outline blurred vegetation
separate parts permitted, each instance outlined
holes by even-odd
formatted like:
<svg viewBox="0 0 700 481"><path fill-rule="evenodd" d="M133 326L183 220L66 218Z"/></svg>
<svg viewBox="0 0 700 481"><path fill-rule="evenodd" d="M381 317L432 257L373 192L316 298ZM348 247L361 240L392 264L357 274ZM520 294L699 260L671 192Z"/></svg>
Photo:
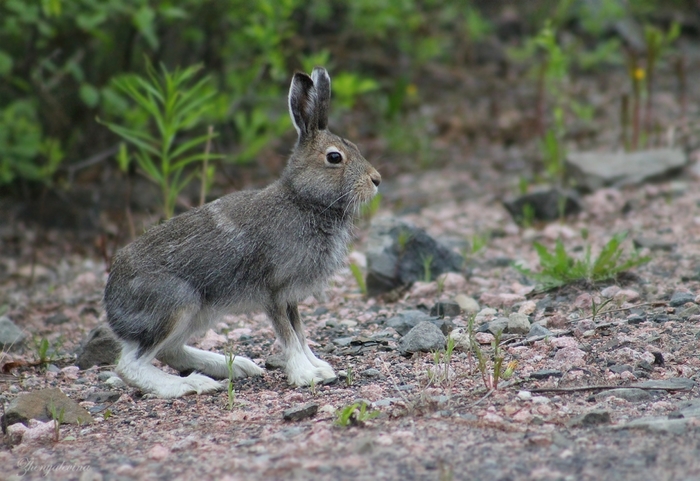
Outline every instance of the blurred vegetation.
<svg viewBox="0 0 700 481"><path fill-rule="evenodd" d="M336 0L179 0L5 0L0 3L0 186L33 183L70 187L67 171L110 157L118 150L118 136L95 121L96 117L134 131L149 132L152 113L123 88L136 74L146 78L147 65L163 66L170 72L200 64L204 67L195 80L209 76L198 117L172 141L181 145L203 137L209 124L219 133L214 149L224 156L223 162L250 163L275 139L291 130L284 99L292 71L325 64L333 75L334 115L361 109L371 114L359 135L384 137L388 149L412 156L417 165L431 166L430 132L423 118L411 114L420 108L420 84L427 65L462 66L474 60L476 46L499 35L513 45L507 61L530 66L542 85L541 134L549 175L559 176L566 115L587 115L560 87L571 68L594 69L602 65L624 65L626 56L619 37L608 35L609 26L632 16L647 25L646 18L661 5L692 9L693 2L650 0L533 1L518 3L525 31L499 32L494 19L511 2L466 0L357 0L349 3ZM649 27L645 31L653 52L651 72L678 33ZM155 177L144 162L136 162L142 174ZM561 43L558 33L565 29L574 35Z"/></svg>

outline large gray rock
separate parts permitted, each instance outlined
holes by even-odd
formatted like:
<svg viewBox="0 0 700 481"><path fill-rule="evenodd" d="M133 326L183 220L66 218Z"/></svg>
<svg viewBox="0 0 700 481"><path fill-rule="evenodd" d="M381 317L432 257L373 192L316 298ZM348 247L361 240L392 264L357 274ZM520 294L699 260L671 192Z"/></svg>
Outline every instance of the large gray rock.
<svg viewBox="0 0 700 481"><path fill-rule="evenodd" d="M577 195L573 192L552 188L553 189L540 190L528 193L518 197L504 200L503 204L517 223L522 223L526 218L526 210L530 209L531 220L549 221L558 219L562 216L574 215L582 211L582 205Z"/></svg>
<svg viewBox="0 0 700 481"><path fill-rule="evenodd" d="M26 337L26 334L6 316L0 316L0 347L4 350L13 350L22 345L22 343Z"/></svg>
<svg viewBox="0 0 700 481"><path fill-rule="evenodd" d="M421 322L425 321L430 322L436 326L446 336L454 328L454 324L449 319L441 319L429 316L422 311L414 310L407 310L399 313L386 321L386 326L394 329L399 335L404 336L412 329Z"/></svg>
<svg viewBox="0 0 700 481"><path fill-rule="evenodd" d="M407 333L399 342L398 347L400 352L404 355L417 352L430 352L445 348L446 342L446 338L442 331L436 325L429 321L422 321Z"/></svg>
<svg viewBox="0 0 700 481"><path fill-rule="evenodd" d="M78 353L76 364L80 369L88 369L93 366L110 365L115 364L121 352L121 345L108 325L101 325L91 330Z"/></svg>
<svg viewBox="0 0 700 481"><path fill-rule="evenodd" d="M459 272L463 264L463 257L441 244L427 234L424 230L393 217L382 217L373 221L370 229L366 252L368 271L366 281L368 295L373 296L388 292L398 287L407 286L418 280L424 279L425 275L424 267L426 259L430 259L430 275L433 280L445 272Z"/></svg>
<svg viewBox="0 0 700 481"><path fill-rule="evenodd" d="M33 419L44 422L54 419L54 415L64 423L71 424L86 424L92 422L92 418L87 410L69 398L58 388L50 388L21 395L12 401L7 408L0 422L4 433L8 426L20 422L28 426L29 420Z"/></svg>
<svg viewBox="0 0 700 481"><path fill-rule="evenodd" d="M646 180L665 176L684 167L687 163L687 157L681 149L663 149L652 149L628 153L624 152L587 152L569 153L566 160L569 175L577 181L578 185L592 191L607 186L620 186L640 183Z"/></svg>

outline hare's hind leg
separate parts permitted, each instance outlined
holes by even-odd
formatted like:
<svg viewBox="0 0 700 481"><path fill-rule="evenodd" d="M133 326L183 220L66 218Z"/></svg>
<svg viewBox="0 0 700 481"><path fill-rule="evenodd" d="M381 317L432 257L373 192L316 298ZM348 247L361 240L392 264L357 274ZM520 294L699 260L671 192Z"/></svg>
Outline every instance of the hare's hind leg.
<svg viewBox="0 0 700 481"><path fill-rule="evenodd" d="M174 398L193 393L200 394L219 390L224 387L215 380L201 374L193 373L186 377L181 377L165 373L151 364L159 348L140 354L138 344L124 341L121 355L116 370L123 380L145 392L149 392L163 398Z"/></svg>
<svg viewBox="0 0 700 481"><path fill-rule="evenodd" d="M227 379L229 376L228 364L225 356L220 354L207 351L184 345L180 345L169 349L165 349L157 356L160 361L168 365L181 372L186 371L197 371L217 379ZM232 365L234 378L261 375L264 371L248 358L241 356L234 356Z"/></svg>
<svg viewBox="0 0 700 481"><path fill-rule="evenodd" d="M304 327L300 317L297 304L289 303L287 306L287 314L291 324L307 358L314 366L322 370L324 379L331 379L337 377L332 367L326 362L316 357L309 347L306 338L304 331Z"/></svg>
<svg viewBox="0 0 700 481"><path fill-rule="evenodd" d="M329 365L317 359L315 359L325 365L320 367L311 362L307 354L311 352L306 344L303 333L299 336L293 324L297 324L302 327L295 304L279 304L272 308L268 309L268 314L271 320L278 339L282 347L286 365L286 371L289 383L298 386L307 386L313 383L320 383L336 377Z"/></svg>

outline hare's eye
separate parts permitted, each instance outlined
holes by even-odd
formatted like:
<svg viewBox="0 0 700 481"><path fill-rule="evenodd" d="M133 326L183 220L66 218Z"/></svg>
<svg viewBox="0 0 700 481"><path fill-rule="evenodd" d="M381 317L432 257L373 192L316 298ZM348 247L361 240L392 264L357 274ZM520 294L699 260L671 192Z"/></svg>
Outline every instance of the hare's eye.
<svg viewBox="0 0 700 481"><path fill-rule="evenodd" d="M339 152L335 151L331 151L326 154L326 159L329 163L334 164L338 164L343 161L342 160L342 156Z"/></svg>

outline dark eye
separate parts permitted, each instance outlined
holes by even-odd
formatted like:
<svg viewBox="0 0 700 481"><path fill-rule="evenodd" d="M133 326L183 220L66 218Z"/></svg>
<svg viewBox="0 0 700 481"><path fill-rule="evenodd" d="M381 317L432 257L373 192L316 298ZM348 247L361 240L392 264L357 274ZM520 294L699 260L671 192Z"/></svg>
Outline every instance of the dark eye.
<svg viewBox="0 0 700 481"><path fill-rule="evenodd" d="M338 152L333 151L326 154L326 158L329 163L334 164L338 164L343 161L342 160L342 155Z"/></svg>

